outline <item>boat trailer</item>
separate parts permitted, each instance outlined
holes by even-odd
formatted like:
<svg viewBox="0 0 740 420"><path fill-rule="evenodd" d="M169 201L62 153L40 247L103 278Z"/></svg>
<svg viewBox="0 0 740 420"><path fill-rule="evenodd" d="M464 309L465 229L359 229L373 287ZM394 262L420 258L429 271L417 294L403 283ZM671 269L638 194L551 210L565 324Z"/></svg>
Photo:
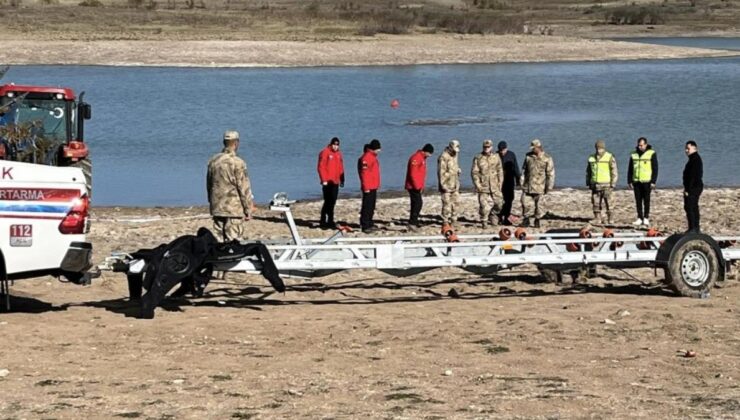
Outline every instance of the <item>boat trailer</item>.
<svg viewBox="0 0 740 420"><path fill-rule="evenodd" d="M236 272L264 275L278 292L285 292L283 277L311 278L351 269L375 269L394 276L409 276L441 267L458 267L477 274L489 274L524 264L534 264L546 280L560 283L568 274L575 280L585 280L597 265L618 268L654 267L664 269L664 282L679 295L689 297L704 297L715 284L722 282L732 273L734 263L740 259L739 236L713 236L696 232L677 233L667 236L655 230L619 232L608 229L597 232L590 229L560 229L534 234L527 233L523 228L504 227L496 234L457 235L448 227L443 227L441 235L421 236L391 236L349 237L342 229L325 239L307 239L300 236L290 207L295 201L288 200L285 193L277 193L273 198L269 209L282 213L291 233L291 239L219 243L207 229L201 228L196 236L187 235L153 249L140 250L132 253L114 253L98 268L127 274L131 299L141 301L141 318L154 318L154 309L178 283L180 287L173 295L201 296L214 272ZM142 297L142 288L148 291Z"/></svg>

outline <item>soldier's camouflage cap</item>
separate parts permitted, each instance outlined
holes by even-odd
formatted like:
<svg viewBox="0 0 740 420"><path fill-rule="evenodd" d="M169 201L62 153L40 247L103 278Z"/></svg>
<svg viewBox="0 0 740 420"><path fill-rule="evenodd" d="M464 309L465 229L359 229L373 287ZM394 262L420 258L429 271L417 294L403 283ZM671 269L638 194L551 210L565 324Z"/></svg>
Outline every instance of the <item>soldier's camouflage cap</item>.
<svg viewBox="0 0 740 420"><path fill-rule="evenodd" d="M531 141L530 146L531 149L537 148L541 148L542 146L542 144L540 140L539 139L535 139Z"/></svg>
<svg viewBox="0 0 740 420"><path fill-rule="evenodd" d="M493 145L493 141L490 139L485 139L483 142L483 147L492 147Z"/></svg>
<svg viewBox="0 0 740 420"><path fill-rule="evenodd" d="M234 130L229 130L224 133L223 140L239 140L239 132Z"/></svg>
<svg viewBox="0 0 740 420"><path fill-rule="evenodd" d="M453 151L459 152L461 147L459 141L455 139L454 139L450 141L449 144L450 149L455 150Z"/></svg>

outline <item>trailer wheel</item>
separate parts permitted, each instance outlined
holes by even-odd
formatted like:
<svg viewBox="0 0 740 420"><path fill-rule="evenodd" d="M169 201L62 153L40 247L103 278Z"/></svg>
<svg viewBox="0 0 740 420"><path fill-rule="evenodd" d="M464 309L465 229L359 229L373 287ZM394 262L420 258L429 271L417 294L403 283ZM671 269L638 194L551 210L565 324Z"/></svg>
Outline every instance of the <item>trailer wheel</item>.
<svg viewBox="0 0 740 420"><path fill-rule="evenodd" d="M681 244L671 254L665 273L668 285L675 291L683 296L698 298L710 290L719 277L720 270L718 257L711 245L702 239L694 239Z"/></svg>

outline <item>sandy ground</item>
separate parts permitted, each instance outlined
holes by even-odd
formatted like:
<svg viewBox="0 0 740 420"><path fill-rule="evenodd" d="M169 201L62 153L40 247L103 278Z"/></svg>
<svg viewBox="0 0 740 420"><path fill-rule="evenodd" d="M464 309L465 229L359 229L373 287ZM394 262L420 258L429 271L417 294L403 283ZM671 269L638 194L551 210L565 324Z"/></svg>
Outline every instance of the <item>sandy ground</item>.
<svg viewBox="0 0 740 420"><path fill-rule="evenodd" d="M381 37L330 42L256 41L49 41L8 39L3 41L3 47L0 51L0 64L61 64L139 66L196 66L237 67L380 65L403 65L426 64L617 60L638 59L657 59L738 55L738 52L652 45L604 40L591 40L572 37L515 35L497 36L411 35L405 36Z"/></svg>
<svg viewBox="0 0 740 420"><path fill-rule="evenodd" d="M371 270L340 273L308 281L290 280L286 294L275 294L262 277L237 274L211 282L203 299L169 300L152 321L135 319L136 306L128 303L125 276L106 272L88 288L65 284L49 278L15 282L12 313L0 315L0 418L363 418L739 418L740 412L740 319L737 306L740 290L735 279L713 291L709 299L680 298L663 288L652 269L624 271L603 269L585 285L546 284L531 266L515 270L478 276L459 269L441 269L400 279ZM99 262L113 249L129 251L163 242L211 224L204 208L98 208L90 236ZM711 189L702 197L703 225L710 234L740 231L740 189ZM556 190L549 198L550 212L543 228L582 226L589 216L588 193L580 190ZM685 224L679 191L658 191L654 197L653 221L666 232L682 230ZM407 207L406 198L385 198L378 205L379 234L402 234ZM249 225L251 239L287 236L287 226L264 207ZM305 202L293 207L302 235L320 238L328 233L314 227L321 203ZM630 191L619 191L616 227L625 229L634 218ZM479 232L475 199L464 195L462 233ZM438 234L439 198L426 197L424 234ZM341 199L338 218L355 224L360 203L355 199ZM696 351L696 358L682 357L686 350Z"/></svg>

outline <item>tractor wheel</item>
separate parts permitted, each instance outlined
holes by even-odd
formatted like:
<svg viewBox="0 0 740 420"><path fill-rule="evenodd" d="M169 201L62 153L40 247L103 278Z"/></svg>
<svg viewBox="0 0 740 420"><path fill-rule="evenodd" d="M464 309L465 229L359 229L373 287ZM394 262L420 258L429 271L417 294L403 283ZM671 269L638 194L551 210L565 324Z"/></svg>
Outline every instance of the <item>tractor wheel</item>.
<svg viewBox="0 0 740 420"><path fill-rule="evenodd" d="M682 296L698 298L707 294L719 277L720 270L718 257L710 244L700 239L694 239L686 242L674 249L668 262L668 266L665 270L666 281L671 288Z"/></svg>
<svg viewBox="0 0 740 420"><path fill-rule="evenodd" d="M78 167L82 169L86 184L87 188L87 193L89 198L92 198L92 163L89 156L86 158L78 161L72 164L73 167Z"/></svg>

